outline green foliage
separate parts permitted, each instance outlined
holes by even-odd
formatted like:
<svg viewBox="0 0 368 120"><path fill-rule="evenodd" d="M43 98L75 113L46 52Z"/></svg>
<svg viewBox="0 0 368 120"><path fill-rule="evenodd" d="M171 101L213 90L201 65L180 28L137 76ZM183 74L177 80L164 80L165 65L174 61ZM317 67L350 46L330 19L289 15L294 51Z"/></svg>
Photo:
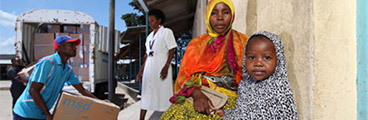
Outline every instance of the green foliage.
<svg viewBox="0 0 368 120"><path fill-rule="evenodd" d="M132 1L128 4L133 7L133 10L138 10L139 12L139 9L137 5L134 1Z"/></svg>
<svg viewBox="0 0 368 120"><path fill-rule="evenodd" d="M123 15L122 14L121 19L125 21L127 27L128 26L132 26L145 25L145 16L143 15L139 15L135 13L127 13ZM128 4L133 7L134 10L138 10L140 12L138 7L136 3L136 2L133 1Z"/></svg>
<svg viewBox="0 0 368 120"><path fill-rule="evenodd" d="M145 23L145 17L142 15L138 15L135 13L127 13L123 15L122 14L121 19L125 21L126 25L127 26L131 26L144 25Z"/></svg>

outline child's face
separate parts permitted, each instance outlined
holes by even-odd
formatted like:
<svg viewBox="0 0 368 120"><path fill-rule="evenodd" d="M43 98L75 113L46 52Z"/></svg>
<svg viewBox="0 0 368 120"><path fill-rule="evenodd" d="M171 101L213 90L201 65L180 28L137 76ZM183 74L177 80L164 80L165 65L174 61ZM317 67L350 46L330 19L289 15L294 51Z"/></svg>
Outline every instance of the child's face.
<svg viewBox="0 0 368 120"><path fill-rule="evenodd" d="M273 44L268 38L264 37L256 37L251 39L250 40L246 49L246 69L250 76L254 77L257 80L263 80L267 78L272 75L276 67L277 62L277 58L274 46Z"/></svg>
<svg viewBox="0 0 368 120"><path fill-rule="evenodd" d="M217 33L221 33L225 32L225 31L229 25L232 17L231 13L231 9L224 3L220 2L222 3L217 3L213 9L210 16L210 20L211 28Z"/></svg>

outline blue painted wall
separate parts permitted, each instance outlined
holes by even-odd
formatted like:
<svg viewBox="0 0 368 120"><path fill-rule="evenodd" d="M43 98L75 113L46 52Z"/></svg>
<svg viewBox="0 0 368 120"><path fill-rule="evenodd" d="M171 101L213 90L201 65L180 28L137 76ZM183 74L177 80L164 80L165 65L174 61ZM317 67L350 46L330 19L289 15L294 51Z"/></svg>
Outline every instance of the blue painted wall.
<svg viewBox="0 0 368 120"><path fill-rule="evenodd" d="M368 1L366 0L357 0L357 52L357 82L357 101L357 116L358 120L368 120Z"/></svg>

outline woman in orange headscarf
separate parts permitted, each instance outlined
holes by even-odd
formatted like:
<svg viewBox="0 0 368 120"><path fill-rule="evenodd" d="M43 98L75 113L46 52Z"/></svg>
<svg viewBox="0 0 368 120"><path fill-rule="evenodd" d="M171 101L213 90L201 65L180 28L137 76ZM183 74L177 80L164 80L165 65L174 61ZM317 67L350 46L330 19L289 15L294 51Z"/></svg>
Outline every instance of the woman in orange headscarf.
<svg viewBox="0 0 368 120"><path fill-rule="evenodd" d="M235 15L233 4L231 0L211 0L207 6L205 19L207 28L207 33L196 38L191 41L188 46L182 61L177 79L174 88L175 95L169 101L173 103L169 109L162 115L161 119L213 119L222 118L219 116L214 114L210 115L210 108L211 102L201 91L201 86L205 86L220 92L228 96L229 97L226 103L223 107L223 109L235 108L237 86L242 78L242 59L246 41L249 38L245 35L232 29L232 25ZM193 97L193 104L185 100L189 97ZM220 82L211 80L207 78L221 79Z"/></svg>

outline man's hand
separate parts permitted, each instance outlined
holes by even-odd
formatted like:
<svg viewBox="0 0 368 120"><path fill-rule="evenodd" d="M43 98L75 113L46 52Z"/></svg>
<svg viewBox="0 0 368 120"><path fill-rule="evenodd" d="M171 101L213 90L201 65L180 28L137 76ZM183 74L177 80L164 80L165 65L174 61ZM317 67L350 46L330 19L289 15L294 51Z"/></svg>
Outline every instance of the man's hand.
<svg viewBox="0 0 368 120"><path fill-rule="evenodd" d="M23 80L20 76L15 76L17 77L13 78L19 82L21 82L27 84L29 82L27 80Z"/></svg>
<svg viewBox="0 0 368 120"><path fill-rule="evenodd" d="M109 103L112 103L110 100L106 99L102 101Z"/></svg>
<svg viewBox="0 0 368 120"><path fill-rule="evenodd" d="M19 82L22 82L22 78L20 76L15 76L17 77L13 78Z"/></svg>
<svg viewBox="0 0 368 120"><path fill-rule="evenodd" d="M195 111L209 115L210 115L210 108L209 103L212 104L211 102L206 95L205 95L198 89L194 89L191 95L193 98L193 106L195 110Z"/></svg>
<svg viewBox="0 0 368 120"><path fill-rule="evenodd" d="M77 84L74 84L72 85L76 90L77 88L78 92L85 96L89 96L88 97L99 99L91 93L85 89L81 83Z"/></svg>
<svg viewBox="0 0 368 120"><path fill-rule="evenodd" d="M160 76L161 79L163 80L167 77L168 73L168 69L170 65L171 64L165 64L161 71Z"/></svg>
<svg viewBox="0 0 368 120"><path fill-rule="evenodd" d="M54 117L50 114L48 114L47 116L46 114L46 119L44 120L52 120L53 118Z"/></svg>

